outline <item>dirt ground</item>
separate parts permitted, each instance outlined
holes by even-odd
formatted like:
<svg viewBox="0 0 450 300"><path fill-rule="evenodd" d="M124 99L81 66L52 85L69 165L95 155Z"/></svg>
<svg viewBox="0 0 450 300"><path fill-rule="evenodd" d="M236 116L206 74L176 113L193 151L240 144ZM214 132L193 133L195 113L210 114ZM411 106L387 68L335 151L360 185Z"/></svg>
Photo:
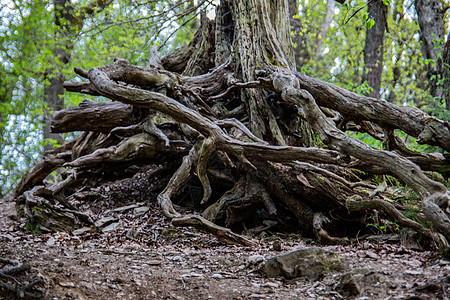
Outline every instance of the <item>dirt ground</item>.
<svg viewBox="0 0 450 300"><path fill-rule="evenodd" d="M105 231L92 231L77 235L64 233L36 234L27 233L21 220L12 220L9 216L14 214L13 204L0 199L0 259L0 269L7 267L7 259L21 264L28 263L31 269L13 276L22 287L36 280L41 281L27 290L28 295L33 294L48 299L293 299L449 299L450 262L430 252L405 249L396 242L386 242L371 243L360 241L348 246L319 246L324 249L338 254L349 266L344 272L330 272L316 280L303 279L265 278L258 269L258 264L261 260L290 251L315 245L313 241L304 240L295 235L282 235L266 232L257 240L261 246L253 248L226 245L210 235L199 232L191 228L175 228L161 216L157 208L153 206L144 214L105 212L103 216L112 216L114 223ZM0 286L0 299L14 299L14 295ZM3 283L14 285L12 279L0 278ZM281 241L281 251L275 251L273 245ZM349 273L354 277L349 282Z"/></svg>

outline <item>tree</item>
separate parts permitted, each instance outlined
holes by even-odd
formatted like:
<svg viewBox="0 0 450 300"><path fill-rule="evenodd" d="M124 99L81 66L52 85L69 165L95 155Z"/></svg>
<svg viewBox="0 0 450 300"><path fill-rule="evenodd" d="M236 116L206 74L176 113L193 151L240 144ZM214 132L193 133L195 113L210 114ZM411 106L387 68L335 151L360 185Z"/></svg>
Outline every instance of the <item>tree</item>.
<svg viewBox="0 0 450 300"><path fill-rule="evenodd" d="M321 48L335 14L335 0L330 0L325 3L321 2L315 3L309 3L302 1L300 10L298 0L290 0L289 3L290 22L292 29L292 41L294 44L294 48L296 63L298 70L303 66L312 62L320 59Z"/></svg>
<svg viewBox="0 0 450 300"><path fill-rule="evenodd" d="M223 0L217 8L215 22L208 20L203 13L199 28L190 43L175 50L160 60L154 50L150 54L148 67L136 66L123 59L116 59L113 63L87 70L75 67L75 72L85 80L64 82L66 91L105 97L114 101L98 103L86 100L76 107L60 111L54 117L52 128L54 133L84 130L83 134L58 148L47 152L42 161L23 177L13 194L31 220L50 230L63 229L76 218L83 222L92 223L89 216L79 210L76 202L111 197L123 199L136 194L155 197L165 216L171 219L174 225L201 227L225 240L247 244L252 242L224 227L240 230L265 222L281 229L300 228L304 235L314 235L324 243L343 243L346 236L354 236L367 225L367 218L374 208L401 225L413 228L431 244L443 245L445 240L450 238L450 223L446 211L450 198L450 193L444 184L429 178L423 171L438 172L446 176L450 173L445 155L429 155L409 150L396 133L402 131L417 139L419 143L434 145L446 151L450 150L450 123L428 115L415 107L401 106L379 99L362 96L332 84L312 78L297 71L290 35L288 0ZM411 188L420 199L425 219L431 223L436 231L431 231L415 220L404 217L402 212L405 208L387 200L395 198L392 188L387 187L389 180L402 182ZM375 123L386 131L383 139L389 150L379 150L363 143L344 131L362 121ZM202 192L190 192L188 198L203 210L202 215L183 215L174 208L172 199L182 199L183 192L192 186L201 187ZM59 167L66 168L58 183L44 183L43 178ZM384 175L377 186L365 180L373 175ZM363 131L371 132L371 127L359 127ZM317 147L310 146L311 135Z"/></svg>
<svg viewBox="0 0 450 300"><path fill-rule="evenodd" d="M102 10L112 2L109 0L96 0L83 7L78 8L75 12L70 0L54 0L55 37L55 44L53 50L53 54L55 62L51 68L45 70L44 75L45 81L48 81L44 88L44 103L46 103L44 121L43 136L44 140L52 139L61 145L63 141L63 137L57 134L52 134L50 128L50 122L53 111L58 111L64 108L64 77L62 73L63 66L69 63L74 40L76 36L82 28L85 19ZM43 148L49 150L53 148L52 144L46 143Z"/></svg>
<svg viewBox="0 0 450 300"><path fill-rule="evenodd" d="M387 5L382 0L368 1L368 12L367 19L368 17L367 29L364 52L364 62L365 66L363 76L363 81L367 81L367 82L371 89L370 93L368 95L377 99L380 95L381 82L383 63L383 57L384 53L383 48L384 38L387 22Z"/></svg>
<svg viewBox="0 0 450 300"><path fill-rule="evenodd" d="M429 0L415 0L415 6L418 17L418 21L420 28L420 38L422 43L421 47L426 64L427 74L429 81L429 87L431 96L441 99L443 96L443 90L441 81L442 77L442 56L445 32L444 23L445 10L443 1Z"/></svg>

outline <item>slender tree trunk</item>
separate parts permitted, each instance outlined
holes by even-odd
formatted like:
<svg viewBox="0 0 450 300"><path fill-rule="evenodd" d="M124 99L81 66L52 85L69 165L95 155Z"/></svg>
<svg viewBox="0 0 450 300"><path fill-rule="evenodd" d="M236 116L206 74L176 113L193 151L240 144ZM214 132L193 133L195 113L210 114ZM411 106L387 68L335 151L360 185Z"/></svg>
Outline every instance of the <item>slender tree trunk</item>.
<svg viewBox="0 0 450 300"><path fill-rule="evenodd" d="M443 98L443 91L442 82L440 81L442 74L442 60L440 57L443 51L443 41L445 33L444 20L445 11L443 7L444 2L439 0L415 0L415 4L420 30L420 39L422 43L422 53L426 63L427 75L429 82L429 91L432 97Z"/></svg>
<svg viewBox="0 0 450 300"><path fill-rule="evenodd" d="M47 71L46 78L48 83L44 88L44 102L46 105L44 117L44 121L43 138L56 140L58 144L62 144L63 140L62 136L59 134L55 134L51 133L50 125L53 113L64 108L64 86L63 88L64 78L58 68L54 68ZM55 35L57 41L61 37L68 36L70 29L68 23L72 17L71 12L70 0L54 0L54 6L56 31ZM56 61L64 65L69 62L69 55L67 52L67 48L65 50L62 46L57 45L53 52ZM52 143L47 143L43 146L45 151L52 149L53 147Z"/></svg>
<svg viewBox="0 0 450 300"><path fill-rule="evenodd" d="M386 27L387 6L383 2L382 0L368 1L368 10L369 20L371 19L375 21L374 25L370 28L367 29L366 36L364 54L364 64L365 64L363 76L363 81L367 81L369 85L372 89L368 96L376 98L380 97L381 80L383 63L383 46Z"/></svg>
<svg viewBox="0 0 450 300"><path fill-rule="evenodd" d="M334 0L328 0L326 6L325 16L319 28L306 28L310 31L313 30L316 34L313 41L309 41L306 33L304 32L305 28L300 18L295 18L293 17L300 14L298 0L289 0L289 10L290 22L292 33L292 40L295 45L294 50L296 66L299 71L305 63L307 63L314 58L318 60L320 56L320 50L324 39L330 26L334 16L335 5L336 1Z"/></svg>
<svg viewBox="0 0 450 300"><path fill-rule="evenodd" d="M443 95L445 103L446 110L450 110L450 35L449 35L445 44L443 52L443 64L442 68L443 80Z"/></svg>
<svg viewBox="0 0 450 300"><path fill-rule="evenodd" d="M321 22L320 30L317 36L316 37L315 45L315 49L314 53L317 61L320 55L320 50L324 39L330 26L334 16L335 12L335 0L329 0L327 1L326 10L326 15L322 23Z"/></svg>
<svg viewBox="0 0 450 300"><path fill-rule="evenodd" d="M109 0L94 0L86 5L75 10L70 0L54 0L54 7L56 31L55 33L57 44L53 52L55 58L55 62L62 65L67 65L70 61L70 53L73 47L74 37L81 29L86 18L100 12L113 1ZM55 134L51 132L50 123L54 112L64 108L64 86L63 88L64 78L60 68L56 67L47 70L45 78L48 82L44 89L44 102L47 106L45 110L43 135L44 139L55 139L60 145L63 141L61 134ZM44 147L45 152L53 148L52 144L47 143Z"/></svg>
<svg viewBox="0 0 450 300"><path fill-rule="evenodd" d="M310 57L309 52L307 46L307 38L306 34L302 31L303 27L301 19L293 16L299 16L299 6L297 0L289 0L289 10L290 24L292 32L292 41L294 44L294 53L296 66L299 71L304 64L304 63L308 61Z"/></svg>

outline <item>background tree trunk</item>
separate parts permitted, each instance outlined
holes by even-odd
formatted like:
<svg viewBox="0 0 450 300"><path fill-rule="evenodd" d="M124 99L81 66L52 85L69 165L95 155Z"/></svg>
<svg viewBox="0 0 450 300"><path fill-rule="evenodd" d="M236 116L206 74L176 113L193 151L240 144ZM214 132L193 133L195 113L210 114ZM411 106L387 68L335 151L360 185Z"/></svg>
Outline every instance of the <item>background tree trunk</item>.
<svg viewBox="0 0 450 300"><path fill-rule="evenodd" d="M302 24L302 18L301 16L307 13L306 8L303 8L303 11L300 11L298 0L289 0L289 14L292 33L292 40L295 45L294 48L295 59L297 70L301 70L302 66L309 63L311 59L320 60L320 52L322 44L335 14L335 0L328 0L326 4L326 8L323 13L324 17L320 24L317 28L312 27L311 24ZM319 10L319 3L313 9ZM308 37L314 36L313 40Z"/></svg>
<svg viewBox="0 0 450 300"><path fill-rule="evenodd" d="M54 112L58 111L64 108L64 89L63 84L65 80L61 72L61 66L51 69L47 70L45 78L48 82L44 88L44 102L46 105L44 113L44 121L43 136L44 140L49 139L56 140L57 144L62 144L63 140L62 135L51 133L50 126L51 120ZM56 30L55 35L60 37L69 36L70 32L71 9L70 0L55 0L54 3L55 25ZM63 66L69 63L70 54L67 52L71 45L56 45L53 53L56 66L60 64ZM44 146L44 151L52 149L53 145L47 142Z"/></svg>
<svg viewBox="0 0 450 300"><path fill-rule="evenodd" d="M368 85L372 88L368 96L376 98L380 97L381 80L383 65L383 57L384 53L383 48L384 38L387 21L387 11L388 7L384 4L382 0L368 1L368 20L372 20L375 21L374 25L366 30L366 35L364 53L364 63L363 82L367 81Z"/></svg>
<svg viewBox="0 0 450 300"><path fill-rule="evenodd" d="M64 108L64 89L63 84L65 80L61 70L70 62L71 52L73 48L74 38L77 32L81 31L85 19L93 14L101 11L113 1L109 0L94 0L86 5L75 10L70 0L54 0L55 26L56 30L55 34L61 43L55 45L53 52L55 65L52 69L47 70L44 77L48 82L44 88L44 102L46 106L44 114L44 124L43 135L44 139L54 139L61 145L63 141L63 137L59 134L52 133L50 127L53 113ZM48 143L44 145L44 152L53 148L52 144Z"/></svg>
<svg viewBox="0 0 450 300"><path fill-rule="evenodd" d="M445 44L443 52L443 62L442 66L443 82L443 96L445 103L445 108L450 111L450 34L447 38L447 42Z"/></svg>
<svg viewBox="0 0 450 300"><path fill-rule="evenodd" d="M444 23L444 19L445 11L443 6L445 2L438 0L415 0L415 6L418 18L420 29L420 39L422 43L422 53L425 60L427 71L427 75L429 82L429 91L432 97L442 99L443 95L442 78L442 70L443 64L441 56L442 57L445 32Z"/></svg>

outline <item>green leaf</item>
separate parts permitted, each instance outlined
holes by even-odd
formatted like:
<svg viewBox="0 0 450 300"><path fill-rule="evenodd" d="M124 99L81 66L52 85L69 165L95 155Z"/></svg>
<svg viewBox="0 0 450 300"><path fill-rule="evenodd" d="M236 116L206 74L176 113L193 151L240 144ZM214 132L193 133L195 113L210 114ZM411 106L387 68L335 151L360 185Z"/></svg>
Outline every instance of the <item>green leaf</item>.
<svg viewBox="0 0 450 300"><path fill-rule="evenodd" d="M372 19L368 20L370 21L367 21L365 25L367 29L371 29L375 23L376 22Z"/></svg>

